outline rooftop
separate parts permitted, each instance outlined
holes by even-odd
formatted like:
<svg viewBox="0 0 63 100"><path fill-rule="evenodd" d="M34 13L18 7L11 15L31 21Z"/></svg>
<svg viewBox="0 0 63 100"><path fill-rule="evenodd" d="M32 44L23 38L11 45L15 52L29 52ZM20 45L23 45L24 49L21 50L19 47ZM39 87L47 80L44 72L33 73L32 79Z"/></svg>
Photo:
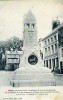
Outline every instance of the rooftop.
<svg viewBox="0 0 63 100"><path fill-rule="evenodd" d="M52 32L47 35L47 36L42 39L42 41L43 41L49 37L49 36L53 34L57 31L59 30L57 29L61 29L59 28L63 27L63 23L61 24L52 30Z"/></svg>
<svg viewBox="0 0 63 100"><path fill-rule="evenodd" d="M36 20L34 16L31 11L30 9L27 15L26 15L24 19L24 23L29 23L27 22L36 23Z"/></svg>
<svg viewBox="0 0 63 100"><path fill-rule="evenodd" d="M23 51L6 51L7 54L23 54Z"/></svg>

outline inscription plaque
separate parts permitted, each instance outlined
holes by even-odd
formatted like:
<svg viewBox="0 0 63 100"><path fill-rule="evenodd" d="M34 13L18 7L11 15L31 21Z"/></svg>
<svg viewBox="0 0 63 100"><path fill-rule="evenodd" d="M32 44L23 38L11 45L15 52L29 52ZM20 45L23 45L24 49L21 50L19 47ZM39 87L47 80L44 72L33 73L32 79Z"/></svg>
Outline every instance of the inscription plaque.
<svg viewBox="0 0 63 100"><path fill-rule="evenodd" d="M28 60L29 64L33 65L37 64L38 60L38 59L36 55L30 55L28 58Z"/></svg>

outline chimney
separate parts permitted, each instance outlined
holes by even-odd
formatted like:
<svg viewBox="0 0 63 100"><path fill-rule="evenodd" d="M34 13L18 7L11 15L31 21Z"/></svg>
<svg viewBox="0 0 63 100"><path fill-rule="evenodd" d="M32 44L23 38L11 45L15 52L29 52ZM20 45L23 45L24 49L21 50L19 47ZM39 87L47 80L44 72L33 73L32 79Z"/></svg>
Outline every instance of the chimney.
<svg viewBox="0 0 63 100"><path fill-rule="evenodd" d="M56 27L60 25L60 19L59 21L57 17L55 21L54 19L52 22L52 30L56 28Z"/></svg>

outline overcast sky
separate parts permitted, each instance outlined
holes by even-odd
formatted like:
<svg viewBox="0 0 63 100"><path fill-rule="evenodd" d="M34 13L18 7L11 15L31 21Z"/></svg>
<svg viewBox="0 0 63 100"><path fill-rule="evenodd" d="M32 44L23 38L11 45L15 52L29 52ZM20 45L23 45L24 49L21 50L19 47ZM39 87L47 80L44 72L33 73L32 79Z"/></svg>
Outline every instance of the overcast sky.
<svg viewBox="0 0 63 100"><path fill-rule="evenodd" d="M37 22L37 26L38 38L42 38L49 34L52 30L52 20L56 18L57 16L59 20L60 19L61 22L63 22L63 4L62 0L28 0L24 1L26 0L21 1L23 0L17 1L18 0L14 1L16 0L12 1L0 1L0 40L5 40L11 37L16 36L20 38L21 40L23 36L23 21L24 17L28 12L31 8L32 13L35 15Z"/></svg>

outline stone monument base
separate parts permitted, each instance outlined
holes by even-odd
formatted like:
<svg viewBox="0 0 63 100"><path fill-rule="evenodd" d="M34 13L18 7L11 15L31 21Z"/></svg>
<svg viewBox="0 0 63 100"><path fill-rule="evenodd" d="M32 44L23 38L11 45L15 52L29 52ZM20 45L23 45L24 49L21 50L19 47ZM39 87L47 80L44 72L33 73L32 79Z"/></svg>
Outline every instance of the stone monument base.
<svg viewBox="0 0 63 100"><path fill-rule="evenodd" d="M17 68L19 69L15 70L12 80L11 79L10 84L14 87L33 87L37 86L35 87L40 86L55 86L56 84L56 82L55 82L53 74L49 71L51 70L45 67L38 67L40 68L36 67L30 67L32 68L28 67L20 67L22 68Z"/></svg>

